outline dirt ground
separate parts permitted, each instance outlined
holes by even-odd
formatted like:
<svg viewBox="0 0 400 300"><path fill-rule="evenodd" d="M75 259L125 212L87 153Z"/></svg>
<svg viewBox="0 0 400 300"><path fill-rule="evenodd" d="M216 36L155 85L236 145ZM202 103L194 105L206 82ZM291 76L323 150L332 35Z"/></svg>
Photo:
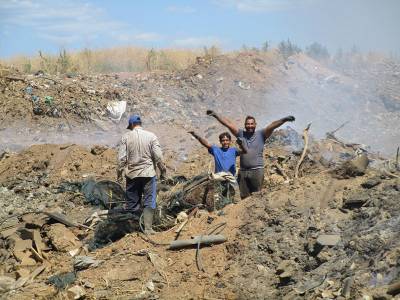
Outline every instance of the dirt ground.
<svg viewBox="0 0 400 300"><path fill-rule="evenodd" d="M16 73L10 78L0 78L1 113L0 198L0 299L304 299L389 299L399 297L400 251L400 173L394 154L399 132L393 129L400 116L395 104L398 95L393 82L386 79L388 88L380 81L380 91L385 97L376 97L367 86L372 79L356 72L340 72L302 55L285 60L275 52L265 54L247 53L202 59L186 70L173 73L118 74L52 78ZM189 239L215 231L227 239L223 243L177 250L167 250L183 221L168 220L168 228L157 227L159 232L149 238L141 233L136 222L126 219L118 224L128 231L98 247L93 242L96 236L119 230L110 222L101 221L92 228L88 218L105 209L86 198L82 185L91 180L116 180L116 143L123 132L128 113L139 112L146 118L145 127L157 133L163 146L169 177L184 176L188 179L200 174L214 171L211 156L185 132L193 128L214 143L223 128L204 114L207 108L225 112L240 123L246 113L254 114L262 125L293 111L298 119L292 128L285 127L276 131L266 144L264 189L235 204L229 204L219 210L209 211L201 207L187 210L189 217L178 238ZM120 123L110 121L106 111L107 102L126 100L128 107ZM299 178L295 178L295 170L304 146L301 131L310 120L312 136L304 160L299 168ZM369 167L359 172L351 172L345 167L362 155L368 155ZM179 192L179 185L167 187L160 185L159 206L171 190ZM51 104L32 102L32 95L41 98L53 96ZM351 110L343 112L337 102L343 96ZM349 119L353 120L337 132L325 135ZM53 213L63 214L72 224L64 224ZM370 66L383 74L389 66ZM316 106L315 99L326 99L323 108ZM62 278L69 283L62 287L53 281ZM93 260L82 268L79 259ZM376 129L382 134L371 139ZM34 110L37 103L42 110Z"/></svg>

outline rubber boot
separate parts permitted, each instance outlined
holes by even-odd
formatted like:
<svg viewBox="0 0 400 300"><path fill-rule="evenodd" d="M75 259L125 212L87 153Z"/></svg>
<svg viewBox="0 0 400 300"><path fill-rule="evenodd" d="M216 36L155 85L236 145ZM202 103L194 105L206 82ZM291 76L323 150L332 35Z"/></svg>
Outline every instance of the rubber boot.
<svg viewBox="0 0 400 300"><path fill-rule="evenodd" d="M143 211L143 218L145 231L143 232L147 235L152 235L156 233L152 228L154 210L148 207L145 207Z"/></svg>

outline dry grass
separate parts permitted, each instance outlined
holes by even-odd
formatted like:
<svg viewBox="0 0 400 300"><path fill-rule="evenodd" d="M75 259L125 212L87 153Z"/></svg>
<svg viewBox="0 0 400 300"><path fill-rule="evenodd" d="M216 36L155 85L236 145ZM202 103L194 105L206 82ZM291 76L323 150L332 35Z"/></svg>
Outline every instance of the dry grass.
<svg viewBox="0 0 400 300"><path fill-rule="evenodd" d="M74 52L68 52L63 50L57 55L52 55L44 54L39 51L38 55L32 56L16 56L0 62L7 66L11 66L27 73L32 73L41 70L51 74L72 72L87 73L95 73L100 72L104 73L111 72L133 72L161 70L177 70L185 68L195 62L196 57L207 54L211 50L165 49L158 50L135 47L117 47L113 48L96 50L86 49ZM214 47L211 49L213 53L219 53L218 49Z"/></svg>

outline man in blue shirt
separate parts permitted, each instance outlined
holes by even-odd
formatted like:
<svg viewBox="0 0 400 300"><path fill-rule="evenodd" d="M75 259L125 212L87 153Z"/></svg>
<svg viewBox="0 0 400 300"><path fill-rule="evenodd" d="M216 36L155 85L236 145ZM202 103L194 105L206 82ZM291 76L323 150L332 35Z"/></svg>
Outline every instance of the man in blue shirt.
<svg viewBox="0 0 400 300"><path fill-rule="evenodd" d="M221 148L216 145L212 145L205 139L196 134L193 130L188 132L195 138L204 146L207 148L209 153L214 156L215 169L215 173L224 172L229 172L233 175L237 174L236 173L236 157L244 153L246 153L246 149L243 147L241 139L237 139L237 143L240 149L238 149L235 147L231 147L231 136L227 131L219 135L219 139L221 144Z"/></svg>
<svg viewBox="0 0 400 300"><path fill-rule="evenodd" d="M233 203L236 203L237 199L239 195L239 191L237 191L237 184L234 176L236 172L236 157L247 152L247 150L243 145L242 141L239 137L236 142L240 148L231 147L231 135L227 132L221 133L219 137L221 148L216 145L212 145L205 139L196 134L193 130L188 132L195 138L204 146L207 148L209 153L214 156L215 172L216 174L212 175L222 175L226 181L222 183L223 188L222 195L229 198L233 196ZM231 175L233 176L228 176L217 173L226 172ZM229 181L233 180L234 184ZM213 201L216 201L215 197ZM226 178L231 177L231 179ZM233 190L230 188L231 186Z"/></svg>

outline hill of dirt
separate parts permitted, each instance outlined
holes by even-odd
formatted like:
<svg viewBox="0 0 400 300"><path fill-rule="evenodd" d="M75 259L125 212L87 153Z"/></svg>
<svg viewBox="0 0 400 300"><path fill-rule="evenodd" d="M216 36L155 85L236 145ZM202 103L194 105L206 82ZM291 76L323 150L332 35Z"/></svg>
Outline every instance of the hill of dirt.
<svg viewBox="0 0 400 300"><path fill-rule="evenodd" d="M267 53L247 52L211 57L199 57L196 64L183 71L86 75L74 75L53 77L41 74L29 75L14 73L0 78L0 91L1 109L0 120L2 147L14 150L36 143L66 143L115 145L124 129L128 115L132 113L141 113L146 126L157 133L165 146L177 151L181 158L187 154L189 138L185 133L189 128L197 128L206 135L214 138L224 129L205 116L205 110L211 108L227 115L241 124L245 115L255 115L260 127L281 117L291 114L296 116L295 130L301 131L308 123L313 122L313 134L320 137L344 123L349 122L337 135L342 138L370 146L373 150L393 155L400 141L398 126L400 119L398 92L400 65L384 61L380 64L367 65L372 71L361 71L356 67L340 69L322 64L302 54L293 56L286 60L277 52L272 51ZM120 121L112 119L106 104L115 103L126 100L126 109Z"/></svg>

